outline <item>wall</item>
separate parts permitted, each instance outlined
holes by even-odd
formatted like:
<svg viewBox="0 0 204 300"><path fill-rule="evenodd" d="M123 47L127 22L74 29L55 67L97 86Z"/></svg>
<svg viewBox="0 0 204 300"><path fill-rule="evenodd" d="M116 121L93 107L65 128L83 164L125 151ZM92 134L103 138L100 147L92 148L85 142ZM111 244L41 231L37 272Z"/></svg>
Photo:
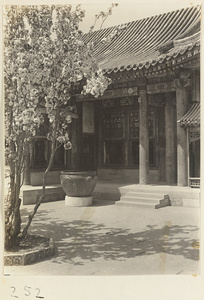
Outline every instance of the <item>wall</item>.
<svg viewBox="0 0 204 300"><path fill-rule="evenodd" d="M139 183L139 170L137 169L108 169L98 168L97 172L98 178L99 180L112 182L123 183ZM150 183L157 183L158 181L158 170L150 170L149 177Z"/></svg>
<svg viewBox="0 0 204 300"><path fill-rule="evenodd" d="M31 172L30 177L30 184L33 186L37 186L42 185L43 176L44 172L40 172L41 171L37 172ZM48 173L47 178L47 184L49 185L56 184L60 184L60 172L62 171L52 171Z"/></svg>

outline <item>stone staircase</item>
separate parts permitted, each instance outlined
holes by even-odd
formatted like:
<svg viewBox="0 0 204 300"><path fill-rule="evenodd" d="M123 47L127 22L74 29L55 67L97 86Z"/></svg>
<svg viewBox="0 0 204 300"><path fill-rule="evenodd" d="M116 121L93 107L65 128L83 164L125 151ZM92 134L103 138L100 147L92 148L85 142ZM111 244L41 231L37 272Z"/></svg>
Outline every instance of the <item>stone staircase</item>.
<svg viewBox="0 0 204 300"><path fill-rule="evenodd" d="M157 209L163 207L172 205L170 203L169 195L162 192L152 192L151 190L147 191L136 191L130 190L120 197L120 201L114 202L118 206L125 206L143 208Z"/></svg>

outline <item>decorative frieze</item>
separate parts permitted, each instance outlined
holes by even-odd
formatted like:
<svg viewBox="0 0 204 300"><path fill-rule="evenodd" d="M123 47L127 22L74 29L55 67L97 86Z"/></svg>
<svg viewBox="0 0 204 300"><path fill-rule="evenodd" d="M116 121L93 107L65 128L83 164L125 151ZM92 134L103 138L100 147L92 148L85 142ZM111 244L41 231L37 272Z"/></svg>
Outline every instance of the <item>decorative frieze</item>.
<svg viewBox="0 0 204 300"><path fill-rule="evenodd" d="M173 81L173 80L176 76L176 75L175 71L171 70L171 71L165 69L162 71L162 75L157 76L153 73L147 74L148 80L148 84L160 83Z"/></svg>
<svg viewBox="0 0 204 300"><path fill-rule="evenodd" d="M129 87L135 86L142 85L147 83L147 79L143 76L143 73L139 73L138 71L133 71L133 70L125 73L125 76L124 73L118 72L114 74L111 74L110 77L112 81L110 88L114 88Z"/></svg>
<svg viewBox="0 0 204 300"><path fill-rule="evenodd" d="M173 81L168 82L158 83L147 85L147 93L149 94L162 93L171 92L175 91L175 86Z"/></svg>
<svg viewBox="0 0 204 300"><path fill-rule="evenodd" d="M109 89L104 92L103 96L100 96L99 99L100 99L104 100L102 99L118 98L131 96L135 96L138 95L138 89L135 85L134 87L126 87L114 89ZM89 94L90 95L76 95L77 102L81 102L86 100L91 101L95 100L97 99L93 96Z"/></svg>
<svg viewBox="0 0 204 300"><path fill-rule="evenodd" d="M120 88L116 89L108 90L105 91L103 96L99 97L102 99L112 98L116 98L130 96L138 95L138 88L136 87L123 87L125 88Z"/></svg>
<svg viewBox="0 0 204 300"><path fill-rule="evenodd" d="M130 106L138 106L137 99L137 97L133 97L135 96L131 97L127 97L117 98L103 99L102 102L102 108L108 108L117 107L121 106L119 107Z"/></svg>

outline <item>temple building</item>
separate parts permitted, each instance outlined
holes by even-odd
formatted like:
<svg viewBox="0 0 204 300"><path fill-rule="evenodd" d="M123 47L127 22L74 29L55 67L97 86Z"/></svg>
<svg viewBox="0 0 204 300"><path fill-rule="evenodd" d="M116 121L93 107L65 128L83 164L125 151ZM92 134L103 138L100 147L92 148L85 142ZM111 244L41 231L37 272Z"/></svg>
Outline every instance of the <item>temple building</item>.
<svg viewBox="0 0 204 300"><path fill-rule="evenodd" d="M70 151L65 151L62 147L58 149L53 167L48 179L49 183L58 183L60 170L97 170L98 180L112 182L120 182L132 184L163 184L196 187L200 187L200 33L201 11L200 5L191 7L138 20L121 25L95 31L84 35L84 42L93 41L96 45L94 55L100 67L113 82L102 96L97 99L90 95L75 95L76 115L72 122L70 136L73 146ZM34 185L40 185L42 181L42 175L48 158L49 146L46 136L42 134L37 137L31 153L29 179L27 175L27 183ZM102 41L109 36L113 37L109 43Z"/></svg>

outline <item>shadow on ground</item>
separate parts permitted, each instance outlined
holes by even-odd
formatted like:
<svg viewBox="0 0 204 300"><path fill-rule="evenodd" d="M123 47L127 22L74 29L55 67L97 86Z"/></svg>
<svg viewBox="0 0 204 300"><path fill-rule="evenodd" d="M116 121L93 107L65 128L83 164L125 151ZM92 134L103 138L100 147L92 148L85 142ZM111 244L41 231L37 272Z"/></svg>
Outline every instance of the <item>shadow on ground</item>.
<svg viewBox="0 0 204 300"><path fill-rule="evenodd" d="M76 265L84 265L86 260L93 261L100 258L107 260L112 260L123 261L129 258L134 258L138 256L153 255L159 253L165 253L175 255L180 255L187 259L195 261L199 259L199 252L196 240L190 237L198 231L198 226L183 226L167 224L161 229L156 225L152 226L148 225L144 231L133 233L128 229L120 228L111 228L102 223L96 224L90 221L77 220L69 222L61 220L60 218L50 219L46 210L40 210L35 217L34 223L30 231L31 234L36 234L54 238L54 242L58 249L58 253L52 260L53 263L61 264L67 262ZM28 215L27 209L22 209L22 216Z"/></svg>

